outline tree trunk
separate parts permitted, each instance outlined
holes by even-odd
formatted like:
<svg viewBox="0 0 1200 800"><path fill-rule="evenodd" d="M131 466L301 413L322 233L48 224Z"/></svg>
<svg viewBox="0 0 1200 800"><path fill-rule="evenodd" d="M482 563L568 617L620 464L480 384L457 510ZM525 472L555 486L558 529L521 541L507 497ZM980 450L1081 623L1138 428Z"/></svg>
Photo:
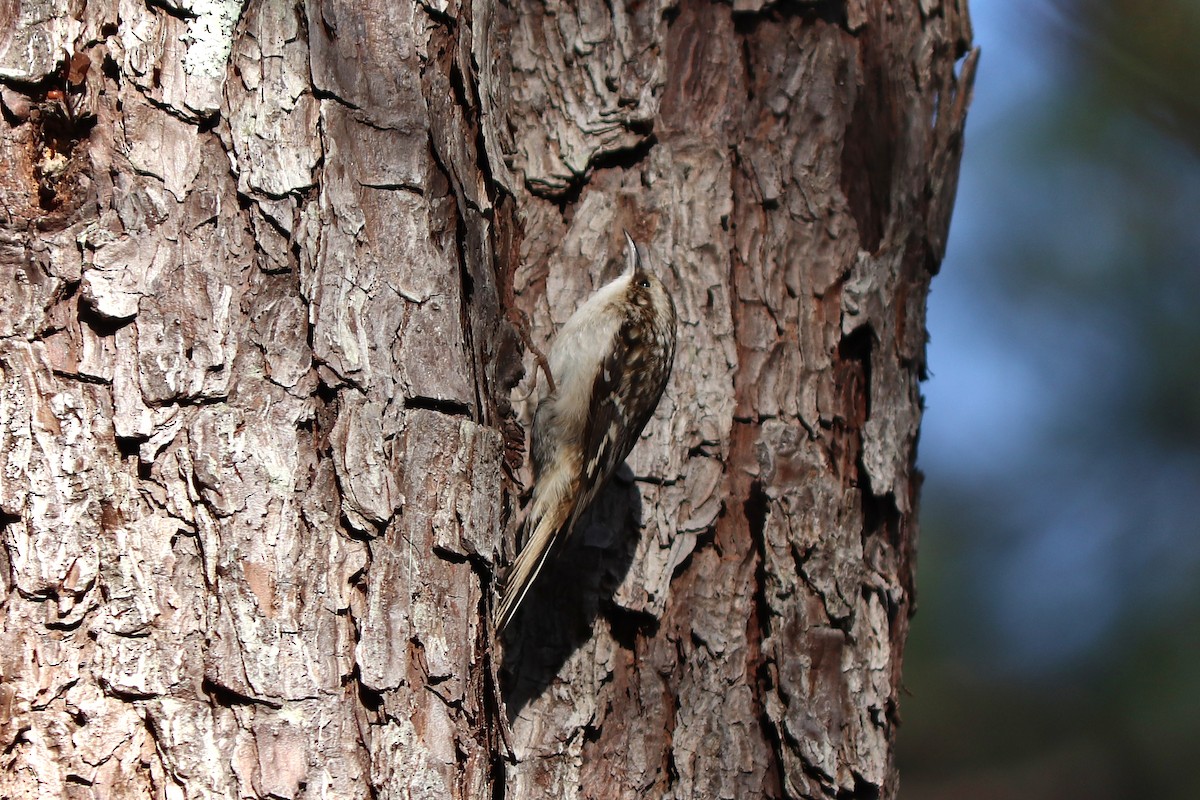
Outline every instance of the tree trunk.
<svg viewBox="0 0 1200 800"><path fill-rule="evenodd" d="M0 797L818 798L892 796L900 664L912 603L918 479L914 470L929 280L943 257L973 66L965 1L784 3L519 4L174 0L69 3L18 0L0 6L0 287L0 757ZM623 227L647 245L680 311L679 353L669 389L636 451L537 585L502 643L488 631L496 577L515 554L524 436L540 384L536 356L582 298L620 269Z"/></svg>

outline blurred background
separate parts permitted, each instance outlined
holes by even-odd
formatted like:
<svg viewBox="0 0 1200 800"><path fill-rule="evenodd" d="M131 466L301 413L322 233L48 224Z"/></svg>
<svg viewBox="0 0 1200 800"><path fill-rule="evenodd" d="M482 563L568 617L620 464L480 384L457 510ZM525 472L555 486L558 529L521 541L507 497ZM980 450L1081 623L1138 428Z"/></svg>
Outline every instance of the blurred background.
<svg viewBox="0 0 1200 800"><path fill-rule="evenodd" d="M924 482L917 607L907 654L899 745L902 800L1087 798L1200 799L1200 235L1200 0L970 0L976 41L982 50L947 258L933 284L929 316L931 371L920 451Z"/></svg>

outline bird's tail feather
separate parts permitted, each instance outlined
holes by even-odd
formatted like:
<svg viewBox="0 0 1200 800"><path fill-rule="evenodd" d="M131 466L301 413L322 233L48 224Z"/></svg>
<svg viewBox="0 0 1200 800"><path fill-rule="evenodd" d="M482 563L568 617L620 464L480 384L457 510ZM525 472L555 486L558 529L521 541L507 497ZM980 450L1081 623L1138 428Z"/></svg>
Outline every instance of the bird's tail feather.
<svg viewBox="0 0 1200 800"><path fill-rule="evenodd" d="M501 600L494 613L494 623L497 631L503 630L515 613L547 560L557 535L566 521L563 513L547 513L535 507L525 525L533 530L511 568L507 578Z"/></svg>

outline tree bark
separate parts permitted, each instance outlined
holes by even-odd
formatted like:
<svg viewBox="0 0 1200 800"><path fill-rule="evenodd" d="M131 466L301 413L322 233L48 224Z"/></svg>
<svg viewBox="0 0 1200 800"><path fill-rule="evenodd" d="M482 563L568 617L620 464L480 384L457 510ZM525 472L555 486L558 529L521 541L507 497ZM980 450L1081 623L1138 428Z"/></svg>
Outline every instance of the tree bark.
<svg viewBox="0 0 1200 800"><path fill-rule="evenodd" d="M918 481L915 471L927 290L944 252L975 58L964 0L609 4L183 0L52 3L0 3L0 527L0 797L765 797L893 797L901 657L912 605ZM487 629L496 576L515 553L525 434L540 384L536 354L587 293L620 270L624 228L649 246L680 312L679 353L672 382L641 443L540 582L502 643Z"/></svg>

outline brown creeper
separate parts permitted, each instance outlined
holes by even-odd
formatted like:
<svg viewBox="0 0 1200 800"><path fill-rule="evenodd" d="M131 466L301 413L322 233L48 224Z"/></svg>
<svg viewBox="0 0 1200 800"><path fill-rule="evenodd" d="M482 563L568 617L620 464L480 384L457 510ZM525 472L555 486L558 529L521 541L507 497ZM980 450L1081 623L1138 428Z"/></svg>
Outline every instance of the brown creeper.
<svg viewBox="0 0 1200 800"><path fill-rule="evenodd" d="M633 447L662 396L673 365L676 342L676 313L673 301L651 267L646 253L626 232L627 260L626 271L592 295L564 324L551 347L549 362L555 388L540 400L532 425L533 492L530 511L524 525L525 543L511 569L494 619L498 630L508 623L553 549L568 536L576 521Z"/></svg>

